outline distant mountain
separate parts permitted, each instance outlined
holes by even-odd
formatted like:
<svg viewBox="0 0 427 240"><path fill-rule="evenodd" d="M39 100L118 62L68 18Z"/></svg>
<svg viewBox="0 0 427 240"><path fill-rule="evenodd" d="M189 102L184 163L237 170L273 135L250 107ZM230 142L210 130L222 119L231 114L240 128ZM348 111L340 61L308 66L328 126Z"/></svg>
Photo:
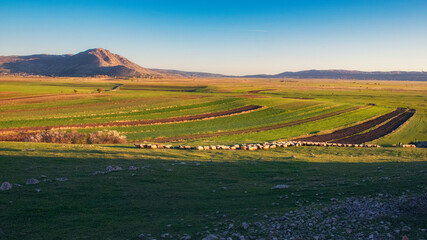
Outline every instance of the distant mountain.
<svg viewBox="0 0 427 240"><path fill-rule="evenodd" d="M236 76L217 74L213 73L199 72L190 72L177 70L163 69L151 69L151 70L162 73L167 74L171 74L178 75L183 77L192 78L217 78L230 77L234 77Z"/></svg>
<svg viewBox="0 0 427 240"><path fill-rule="evenodd" d="M118 77L133 77L156 78L161 78L168 75L161 73L142 67L119 55L111 53L110 51L100 48L95 48L72 55L45 55L47 54L24 56L10 56L0 57L0 73L20 73L36 75L61 76L70 76L77 77L103 75Z"/></svg>
<svg viewBox="0 0 427 240"><path fill-rule="evenodd" d="M0 56L0 74L23 74L53 76L63 76L78 77L104 75L114 77L131 77L154 78L222 78L229 77L252 78L288 78L311 79L348 79L371 80L392 80L415 81L427 81L427 72L406 72L402 71L380 72L379 71L371 72L340 70L311 70L295 72L285 72L273 75L257 75L235 76L225 75L212 73L194 72L189 72L176 70L156 69L150 69L142 67L121 56L101 48L90 49L73 55L49 55L45 54L24 56Z"/></svg>
<svg viewBox="0 0 427 240"><path fill-rule="evenodd" d="M372 72L355 71L343 70L306 70L308 71L290 72L285 72L273 75L253 75L241 76L248 78L287 78L310 79L345 79L368 80L390 80L413 81L427 81L427 72L412 72L398 71L382 72L378 71Z"/></svg>

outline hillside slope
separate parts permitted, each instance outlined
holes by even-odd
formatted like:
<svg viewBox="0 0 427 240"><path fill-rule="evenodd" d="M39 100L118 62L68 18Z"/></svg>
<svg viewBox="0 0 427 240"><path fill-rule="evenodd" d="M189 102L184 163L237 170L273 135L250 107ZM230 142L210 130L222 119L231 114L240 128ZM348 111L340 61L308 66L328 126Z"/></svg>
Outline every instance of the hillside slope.
<svg viewBox="0 0 427 240"><path fill-rule="evenodd" d="M116 77L130 77L161 78L169 75L161 73L142 67L119 55L102 48L91 49L72 55L49 55L43 54L39 55L19 56L12 56L0 57L0 73L19 73L39 75L58 76L67 76L76 77L89 76L104 75Z"/></svg>

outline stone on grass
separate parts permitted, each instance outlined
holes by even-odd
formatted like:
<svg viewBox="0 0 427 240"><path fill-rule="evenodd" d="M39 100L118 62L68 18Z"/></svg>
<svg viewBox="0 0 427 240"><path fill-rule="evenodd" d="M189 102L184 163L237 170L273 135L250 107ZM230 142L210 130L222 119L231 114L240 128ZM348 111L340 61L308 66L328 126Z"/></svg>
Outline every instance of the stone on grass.
<svg viewBox="0 0 427 240"><path fill-rule="evenodd" d="M6 191L12 189L12 184L11 184L8 182L3 182L0 187L1 192L2 191Z"/></svg>
<svg viewBox="0 0 427 240"><path fill-rule="evenodd" d="M289 188L289 186L285 184L280 184L282 185L277 185L272 187L271 189L284 189Z"/></svg>
<svg viewBox="0 0 427 240"><path fill-rule="evenodd" d="M119 171L123 170L121 167L117 166L107 166L106 171L108 172Z"/></svg>
<svg viewBox="0 0 427 240"><path fill-rule="evenodd" d="M54 179L57 181L64 182L62 181L67 181L68 179L69 178L62 177Z"/></svg>
<svg viewBox="0 0 427 240"><path fill-rule="evenodd" d="M218 240L218 237L212 234L210 234L208 235L201 240Z"/></svg>
<svg viewBox="0 0 427 240"><path fill-rule="evenodd" d="M138 167L133 166L129 166L128 169L129 170L133 170L131 171L138 170Z"/></svg>
<svg viewBox="0 0 427 240"><path fill-rule="evenodd" d="M242 226L246 231L248 229L249 225L245 222L244 223L243 221Z"/></svg>
<svg viewBox="0 0 427 240"><path fill-rule="evenodd" d="M27 178L26 185L34 185L39 183L39 180L32 178L28 179Z"/></svg>

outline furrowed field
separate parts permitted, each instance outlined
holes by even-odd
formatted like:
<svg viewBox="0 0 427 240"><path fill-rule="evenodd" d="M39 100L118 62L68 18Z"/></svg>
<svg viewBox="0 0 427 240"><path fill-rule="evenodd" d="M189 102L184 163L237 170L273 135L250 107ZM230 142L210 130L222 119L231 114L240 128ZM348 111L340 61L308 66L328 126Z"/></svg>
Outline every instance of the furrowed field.
<svg viewBox="0 0 427 240"><path fill-rule="evenodd" d="M219 239L229 237L233 239L290 239L290 235L298 239L367 239L401 239L405 234L411 239L427 238L427 151L422 148L403 148L391 146L427 140L427 82L415 82L342 80L248 79L184 79L180 80L0 77L0 181L15 184L11 190L0 192L0 239L191 239ZM380 132L381 128L394 130L366 144L381 144L382 148L354 148L305 146L252 151L224 150L136 149L134 143L204 146L259 143L322 136L341 129L350 133L330 138L332 143ZM105 130L115 130L127 137L127 144L74 144L22 142L29 136L46 130L75 132L87 134ZM24 184L32 177L41 182L32 186ZM120 166L122 171L106 170L107 166ZM386 115L383 120L374 120Z"/></svg>

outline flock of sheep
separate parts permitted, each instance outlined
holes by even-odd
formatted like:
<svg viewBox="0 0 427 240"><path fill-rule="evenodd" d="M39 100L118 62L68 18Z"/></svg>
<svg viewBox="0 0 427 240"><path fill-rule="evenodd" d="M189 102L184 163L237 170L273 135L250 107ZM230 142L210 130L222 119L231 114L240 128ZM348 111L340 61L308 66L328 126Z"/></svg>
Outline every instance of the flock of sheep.
<svg viewBox="0 0 427 240"><path fill-rule="evenodd" d="M272 149L282 147L286 148L287 147L310 146L320 146L327 147L331 146L336 147L370 147L368 148L377 147L381 147L375 144L345 144L339 143L317 142L293 141L280 141L278 142L273 142L271 143L267 142L263 144L247 144L225 145L221 145L199 146L188 146L184 145L176 146L171 145L151 144L135 144L135 147L139 148L156 149L171 149L194 150L247 150L251 151L265 149ZM403 147L412 147L412 145L405 146Z"/></svg>

